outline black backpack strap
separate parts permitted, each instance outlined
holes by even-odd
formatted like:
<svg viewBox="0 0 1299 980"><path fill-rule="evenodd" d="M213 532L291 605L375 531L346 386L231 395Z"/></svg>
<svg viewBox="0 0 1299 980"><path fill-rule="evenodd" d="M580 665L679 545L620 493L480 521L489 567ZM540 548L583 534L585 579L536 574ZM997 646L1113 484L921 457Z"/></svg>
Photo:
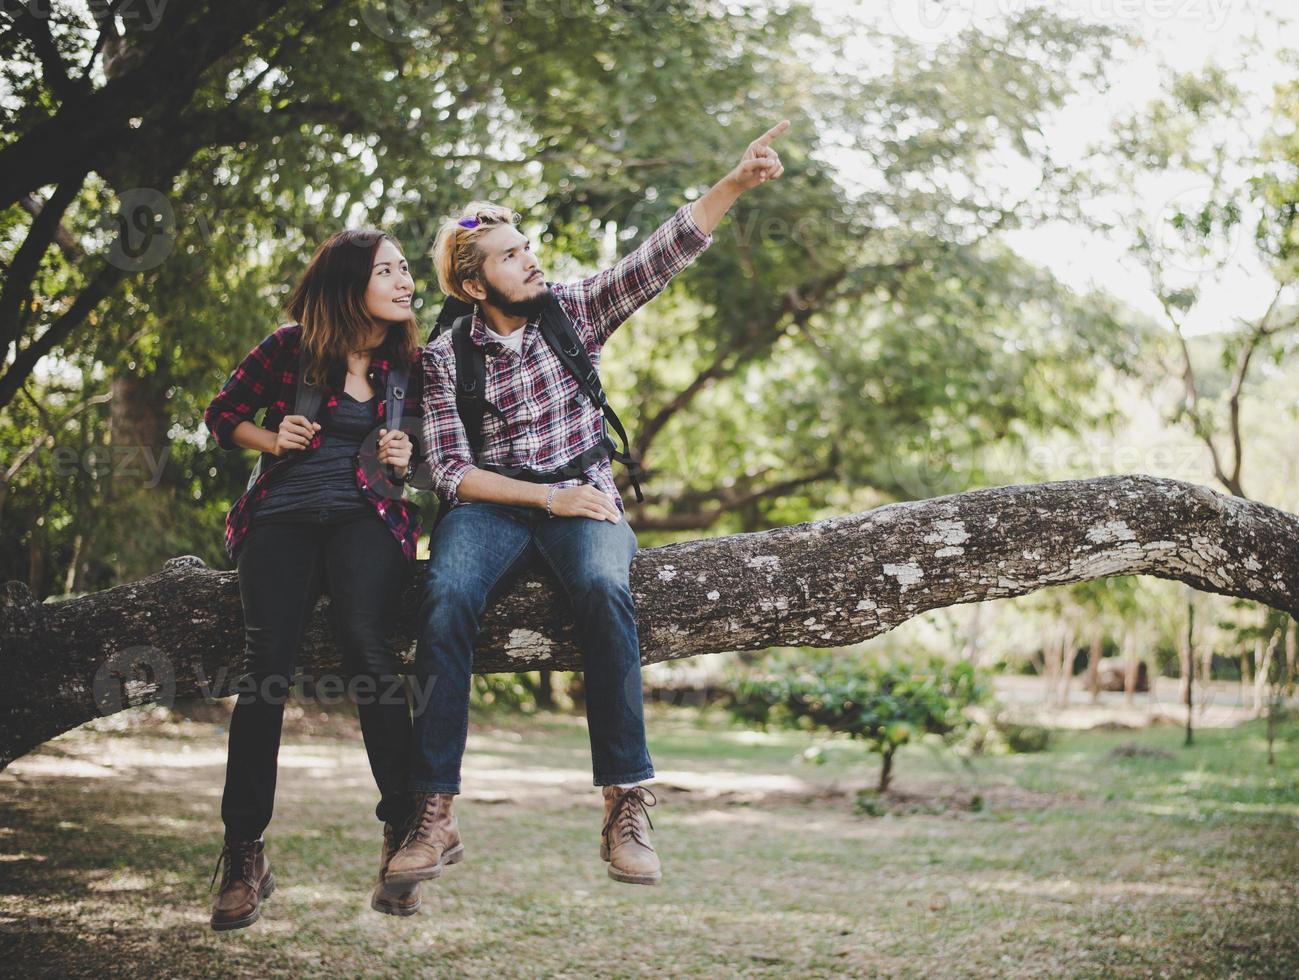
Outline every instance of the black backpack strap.
<svg viewBox="0 0 1299 980"><path fill-rule="evenodd" d="M293 414L302 415L314 422L323 401L323 392L319 384L309 384L307 380L307 369L309 365L308 352L300 340ZM263 473L278 462L283 462L270 453L261 453L250 475L246 489L251 489Z"/></svg>
<svg viewBox="0 0 1299 980"><path fill-rule="evenodd" d="M473 344L471 337L472 315L461 315L452 326L452 339L456 365L456 405L470 445L472 457L476 460L482 451L483 439L483 416L488 407L485 397L486 373L484 352Z"/></svg>
<svg viewBox="0 0 1299 980"><path fill-rule="evenodd" d="M644 498L637 478L640 474L639 462L631 455L629 440L624 427L616 413L607 401L599 376L572 324L556 297L552 294L539 322L542 336L576 380L590 402L601 410L605 421L612 427L622 443L622 451L617 450L606 434L604 438L608 444L610 457L626 466L638 502L642 502Z"/></svg>
<svg viewBox="0 0 1299 980"><path fill-rule="evenodd" d="M386 380L385 403L385 427L391 430L400 428L404 412L404 405L409 377L409 367L404 366L389 368Z"/></svg>
<svg viewBox="0 0 1299 980"><path fill-rule="evenodd" d="M465 428L465 437L469 439L469 451L476 460L483 447L483 413L487 408L487 356L475 346L469 332L474 323L474 308L449 295L429 335L430 341L451 329L451 347L456 356L456 412ZM434 531L451 510L451 503L438 499L438 512L432 521Z"/></svg>
<svg viewBox="0 0 1299 980"><path fill-rule="evenodd" d="M385 427L390 431L400 428L404 412L404 405L409 377L409 367L404 366L390 366L385 380ZM389 477L395 482L400 483L404 482L406 474L398 471L396 467L388 466Z"/></svg>
<svg viewBox="0 0 1299 980"><path fill-rule="evenodd" d="M475 461L482 452L484 412L490 411L503 420L503 413L485 399L486 374L485 353L472 342L471 334L474 306L448 296L430 334L430 341L444 332L450 330L456 366L456 399L457 411L467 436L472 457ZM434 530L452 507L448 502L440 499L433 525Z"/></svg>
<svg viewBox="0 0 1299 980"><path fill-rule="evenodd" d="M307 380L308 355L305 345L300 348L295 399L295 414L304 416L313 422L320 409L323 398L323 391L319 384L309 384Z"/></svg>
<svg viewBox="0 0 1299 980"><path fill-rule="evenodd" d="M580 478L585 474L586 470L608 456L612 443L606 438L554 470L540 471L525 467L494 464L482 464L483 468L511 478L537 483L553 483Z"/></svg>

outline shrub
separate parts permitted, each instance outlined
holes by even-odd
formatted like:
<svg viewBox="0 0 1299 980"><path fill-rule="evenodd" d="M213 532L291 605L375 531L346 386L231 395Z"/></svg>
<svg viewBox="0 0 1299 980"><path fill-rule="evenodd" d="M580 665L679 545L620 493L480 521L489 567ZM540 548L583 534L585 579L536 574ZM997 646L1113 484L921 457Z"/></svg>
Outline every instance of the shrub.
<svg viewBox="0 0 1299 980"><path fill-rule="evenodd" d="M1026 724L1008 724L1004 726L1003 732L1009 751L1013 753L1032 753L1045 751L1049 748L1051 740L1051 733L1049 729L1041 726Z"/></svg>
<svg viewBox="0 0 1299 980"><path fill-rule="evenodd" d="M738 720L764 727L774 724L814 731L838 732L865 741L870 751L883 757L878 789L885 792L891 779L895 752L903 745L926 734L937 736L947 745L958 739L972 724L968 709L989 699L990 685L967 663L949 663L935 656L916 660L850 658L840 655L800 663L773 658L761 668L736 680L727 709Z"/></svg>

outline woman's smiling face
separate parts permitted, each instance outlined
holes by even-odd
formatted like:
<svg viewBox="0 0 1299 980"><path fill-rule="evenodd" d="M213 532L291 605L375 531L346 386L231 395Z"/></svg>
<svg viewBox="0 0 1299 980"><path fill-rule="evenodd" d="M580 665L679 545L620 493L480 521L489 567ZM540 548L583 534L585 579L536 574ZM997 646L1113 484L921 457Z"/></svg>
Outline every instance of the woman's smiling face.
<svg viewBox="0 0 1299 980"><path fill-rule="evenodd" d="M364 296L364 303L367 313L377 321L389 323L406 321L410 318L413 289L413 281L405 258L393 242L385 238L380 243L374 254L370 276Z"/></svg>

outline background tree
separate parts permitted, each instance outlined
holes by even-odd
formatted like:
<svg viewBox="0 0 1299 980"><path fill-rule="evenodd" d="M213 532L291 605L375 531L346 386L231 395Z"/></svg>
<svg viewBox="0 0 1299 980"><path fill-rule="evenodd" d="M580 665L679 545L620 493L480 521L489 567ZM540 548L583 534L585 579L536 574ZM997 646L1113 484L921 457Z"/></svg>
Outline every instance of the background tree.
<svg viewBox="0 0 1299 980"><path fill-rule="evenodd" d="M951 663L941 658L881 659L869 656L853 659L840 654L809 659L801 650L797 659L765 664L761 672L737 682L728 709L736 718L765 727L770 724L840 733L865 742L870 752L882 756L877 792L889 790L895 753L902 746L930 734L946 745L956 740L974 723L968 709L989 700L990 686L969 663Z"/></svg>
<svg viewBox="0 0 1299 980"><path fill-rule="evenodd" d="M72 5L7 11L4 165L10 204L0 215L0 252L6 264L0 442L22 466L7 465L0 566L42 595L95 588L139 576L180 551L220 564L220 514L243 486L249 460L210 449L200 411L237 358L275 324L279 305L311 247L341 224L384 223L402 238L422 283L433 281L426 251L438 217L469 196L491 196L524 210L556 277L579 273L633 246L716 173L752 129L758 103L797 120L790 178L777 194L736 209L712 248L673 291L620 336L605 379L656 479L635 526L672 533L768 526L849 504L848 497L918 496L967 485L981 474L946 461L955 451L1084 421L1096 402L1085 394L1125 331L1108 303L1075 297L996 243L996 234L1068 209L1068 187L1035 129L1068 92L1060 78L1094 79L1109 33L1035 11L1016 16L999 36L962 36L933 57L901 39L874 35L879 64L844 85L846 24L822 29L803 6L749 12L681 1L646 6L175 3L152 22L89 19ZM979 173L988 152L1010 148L1044 175L1033 195L993 195ZM173 79L170 61L204 30L211 34ZM86 168L33 164L57 144ZM165 100L138 94L166 77ZM80 126L93 114L93 154Z"/></svg>
<svg viewBox="0 0 1299 980"><path fill-rule="evenodd" d="M1168 75L1161 95L1117 126L1114 137L1097 149L1108 163L1118 164L1121 185L1134 195L1178 187L1177 192L1147 213L1129 212L1119 224L1129 237L1131 252L1149 277L1152 294L1163 313L1162 333L1152 336L1158 356L1148 362L1158 377L1173 381L1178 392L1169 419L1187 426L1208 452L1216 480L1231 493L1246 497L1244 470L1246 451L1243 417L1261 375L1281 369L1295 355L1299 310L1295 302L1296 264L1295 190L1299 148L1292 133L1299 108L1299 92L1292 83L1279 90L1271 113L1231 79L1239 73L1212 63L1200 72ZM1187 331L1188 322L1199 316L1205 291L1229 273L1243 267L1260 269L1274 280L1265 308L1212 327L1209 339L1198 344Z"/></svg>

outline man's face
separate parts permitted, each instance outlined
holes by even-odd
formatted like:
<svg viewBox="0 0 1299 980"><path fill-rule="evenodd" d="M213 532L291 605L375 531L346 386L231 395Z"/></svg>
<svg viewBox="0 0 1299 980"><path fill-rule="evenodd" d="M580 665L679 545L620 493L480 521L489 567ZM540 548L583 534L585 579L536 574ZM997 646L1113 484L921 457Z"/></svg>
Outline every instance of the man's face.
<svg viewBox="0 0 1299 980"><path fill-rule="evenodd" d="M549 288L527 238L512 225L500 225L482 237L479 243L486 256L482 269L482 281L466 283L466 288L480 300L510 315L531 318L540 312L549 295Z"/></svg>

